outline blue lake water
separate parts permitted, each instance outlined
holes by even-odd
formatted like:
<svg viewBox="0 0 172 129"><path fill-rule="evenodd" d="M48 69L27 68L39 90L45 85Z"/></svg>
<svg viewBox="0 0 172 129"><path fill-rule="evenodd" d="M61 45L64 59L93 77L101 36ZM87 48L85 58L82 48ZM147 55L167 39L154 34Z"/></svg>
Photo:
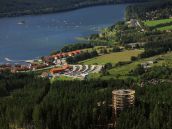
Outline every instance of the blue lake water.
<svg viewBox="0 0 172 129"><path fill-rule="evenodd" d="M60 13L50 14L25 16L8 18L1 18L0 21L0 63L4 63L4 58L7 57L14 60L31 59L35 58L40 56L47 55L53 50L58 50L66 44L77 42L76 38L78 37L87 36L91 34L95 33L104 27L107 27L124 18L124 12L127 5L106 5L104 6L99 6L84 8L72 11ZM21 21L25 21L25 24L17 24Z"/></svg>

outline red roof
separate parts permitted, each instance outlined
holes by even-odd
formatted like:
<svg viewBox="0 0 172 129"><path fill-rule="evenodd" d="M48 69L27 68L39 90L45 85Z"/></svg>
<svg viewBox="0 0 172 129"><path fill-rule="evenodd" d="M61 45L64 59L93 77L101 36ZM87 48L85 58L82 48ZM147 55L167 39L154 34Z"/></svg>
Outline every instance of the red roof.
<svg viewBox="0 0 172 129"><path fill-rule="evenodd" d="M54 68L50 70L51 75L52 74L61 72L67 70L65 69L69 69L69 65L65 65L61 68Z"/></svg>
<svg viewBox="0 0 172 129"><path fill-rule="evenodd" d="M77 51L73 51L65 53L61 53L54 55L52 55L53 58L58 57L56 58L61 58L67 56L79 54L82 52L79 50L75 50Z"/></svg>

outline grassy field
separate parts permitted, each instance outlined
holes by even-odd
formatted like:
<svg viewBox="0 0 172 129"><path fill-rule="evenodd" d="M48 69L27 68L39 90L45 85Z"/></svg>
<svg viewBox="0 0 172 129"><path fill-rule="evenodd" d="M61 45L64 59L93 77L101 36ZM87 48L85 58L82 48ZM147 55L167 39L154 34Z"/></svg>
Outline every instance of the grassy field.
<svg viewBox="0 0 172 129"><path fill-rule="evenodd" d="M167 26L158 28L158 30L164 31L165 30L172 30L172 24L171 26Z"/></svg>
<svg viewBox="0 0 172 129"><path fill-rule="evenodd" d="M128 50L130 51L126 51L113 53L108 54L93 58L80 62L80 64L91 64L89 65L94 64L100 64L113 63L113 64L117 63L121 61L130 61L131 57L134 56L139 56L137 55L144 51L140 50Z"/></svg>
<svg viewBox="0 0 172 129"><path fill-rule="evenodd" d="M168 18L170 19L163 19L159 20L147 21L144 22L145 25L151 27L161 24L172 22L172 18Z"/></svg>
<svg viewBox="0 0 172 129"><path fill-rule="evenodd" d="M155 56L150 58L142 59L138 61L133 62L133 63L118 67L112 68L114 69L109 70L109 75L103 76L99 76L102 74L93 74L88 77L95 79L96 78L100 78L104 80L106 80L112 78L122 78L120 79L131 77L133 77L129 75L130 71L136 68L138 65L147 61L157 60L157 63L156 63L151 66L167 66L172 67L172 52L166 54Z"/></svg>

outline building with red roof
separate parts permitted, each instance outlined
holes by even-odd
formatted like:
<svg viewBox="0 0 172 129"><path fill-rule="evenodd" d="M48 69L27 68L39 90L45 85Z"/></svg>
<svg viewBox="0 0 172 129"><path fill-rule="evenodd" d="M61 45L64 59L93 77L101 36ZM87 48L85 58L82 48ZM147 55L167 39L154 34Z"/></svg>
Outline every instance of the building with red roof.
<svg viewBox="0 0 172 129"><path fill-rule="evenodd" d="M74 56L81 53L81 51L79 50L75 50L77 51L73 51L64 53L59 53L55 55L52 55L52 57L57 59L64 58L70 56Z"/></svg>
<svg viewBox="0 0 172 129"><path fill-rule="evenodd" d="M60 68L54 68L50 70L50 73L53 74L62 72L70 68L70 66L69 65L65 65Z"/></svg>

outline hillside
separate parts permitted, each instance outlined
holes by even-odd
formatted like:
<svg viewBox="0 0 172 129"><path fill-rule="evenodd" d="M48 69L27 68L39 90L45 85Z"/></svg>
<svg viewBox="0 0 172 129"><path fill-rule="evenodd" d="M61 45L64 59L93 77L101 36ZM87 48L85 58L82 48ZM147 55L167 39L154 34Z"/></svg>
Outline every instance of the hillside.
<svg viewBox="0 0 172 129"><path fill-rule="evenodd" d="M82 7L95 5L104 4L108 4L116 2L117 3L137 2L143 2L148 1L150 0L62 0L64 1L58 0L36 0L38 1L32 0L0 0L0 17L15 16L22 15L35 14L39 14L56 12L65 11Z"/></svg>
<svg viewBox="0 0 172 129"><path fill-rule="evenodd" d="M0 16L15 16L20 15L35 14L50 13L54 12L63 11L70 9L75 9L80 7L83 6L98 4L100 4L112 2L112 0L99 0L95 1L87 0L88 1L82 0L62 0L64 1L58 0L41 0L37 1L33 0L9 0L3 1L5 0L0 0Z"/></svg>
<svg viewBox="0 0 172 129"><path fill-rule="evenodd" d="M24 65L17 64L13 66L8 64L0 65L0 129L171 129L172 125L172 99L171 95L172 91L172 45L171 14L170 12L172 5L168 3L146 6L147 2L144 6L131 6L127 9L129 21L120 21L111 26L100 31L99 33L91 35L83 40L90 41L87 43L79 43L65 46L59 51L52 51L50 55L37 60L30 64L34 68L29 70L23 71ZM129 94L121 89L134 89L135 95L131 98ZM49 0L42 0L42 4L46 5L41 8L53 5L53 0L47 5L45 3ZM113 90L120 90L122 94L114 97ZM102 66L100 72L91 72L98 68L98 64ZM39 4L35 1L35 10L39 12L36 8ZM80 79L75 77L84 75L84 78ZM46 67L41 68L37 66L46 65ZM8 68L19 68L15 70ZM113 109L117 107L122 110ZM77 5L73 0L72 4ZM125 98L120 96L125 94ZM113 107L119 103L121 105ZM165 26L166 30L162 30ZM55 3L53 8L56 8ZM66 1L60 2L61 4ZM33 9L32 5L29 6ZM71 7L68 2L69 7Z"/></svg>

